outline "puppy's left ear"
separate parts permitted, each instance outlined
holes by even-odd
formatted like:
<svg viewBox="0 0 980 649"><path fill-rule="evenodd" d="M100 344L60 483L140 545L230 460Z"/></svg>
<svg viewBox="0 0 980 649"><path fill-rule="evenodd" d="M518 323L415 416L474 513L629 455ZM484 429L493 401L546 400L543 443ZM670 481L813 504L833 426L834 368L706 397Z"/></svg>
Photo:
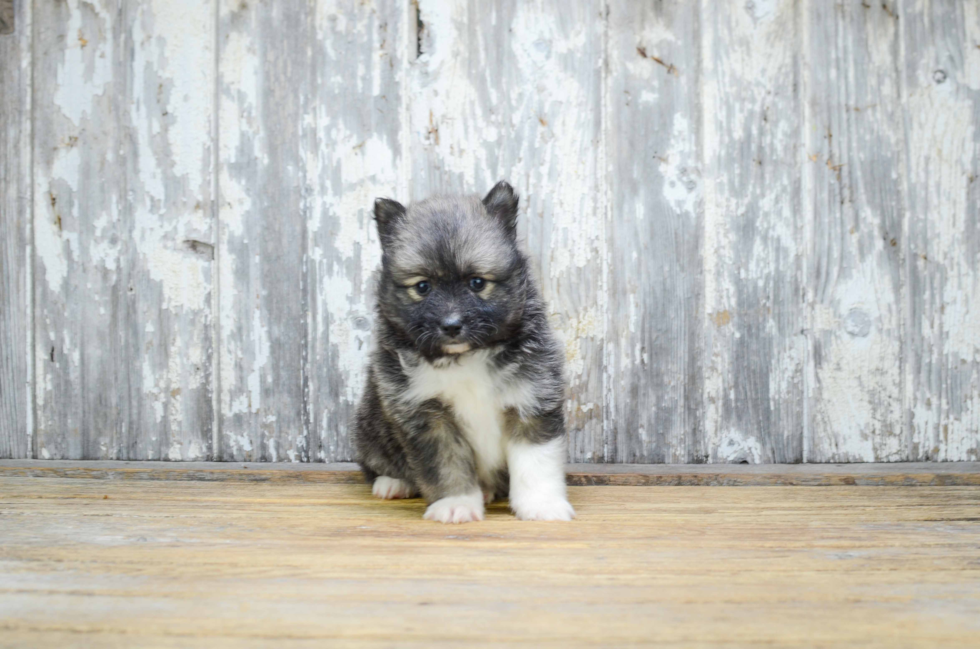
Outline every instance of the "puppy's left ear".
<svg viewBox="0 0 980 649"><path fill-rule="evenodd" d="M484 205L490 215L500 220L512 235L515 231L518 212L519 198L510 184L505 181L500 181L494 186L483 200Z"/></svg>

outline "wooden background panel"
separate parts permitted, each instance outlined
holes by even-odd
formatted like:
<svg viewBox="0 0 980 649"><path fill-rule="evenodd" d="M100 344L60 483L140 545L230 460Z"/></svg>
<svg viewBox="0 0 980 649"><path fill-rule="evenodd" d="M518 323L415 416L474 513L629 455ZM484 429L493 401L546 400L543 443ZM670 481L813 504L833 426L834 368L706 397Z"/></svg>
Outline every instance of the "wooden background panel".
<svg viewBox="0 0 980 649"><path fill-rule="evenodd" d="M902 288L904 136L901 92L899 22L892 2L870 5L850 1L838 4L811 2L803 19L806 32L806 169L808 188L804 214L807 228L807 291L810 304L811 362L808 395L812 421L806 460L819 462L894 461L908 458L903 426L902 325Z"/></svg>
<svg viewBox="0 0 980 649"><path fill-rule="evenodd" d="M224 0L219 17L219 206L220 384L219 456L224 460L308 461L308 421L305 400L309 377L307 364L308 306L304 286L308 248L309 186L316 144L312 108L316 94L313 59L315 14L310 3L250 2Z"/></svg>
<svg viewBox="0 0 980 649"><path fill-rule="evenodd" d="M35 3L34 79L35 109L33 209L37 267L34 272L38 457L189 460L209 458L211 433L210 342L211 229L210 222L213 21L211 4L189 1L145 3L87 2Z"/></svg>
<svg viewBox="0 0 980 649"><path fill-rule="evenodd" d="M313 105L305 118L315 124L315 137L307 151L311 173L306 274L306 293L310 327L308 359L311 460L335 461L353 458L348 428L366 379L365 367L370 347L374 313L372 277L382 258L372 211L375 197L386 196L408 200L408 165L403 156L406 125L402 88L410 58L414 58L415 13L405 1L391 0L367 3L356 0L317 2L313 40L309 46L314 52Z"/></svg>
<svg viewBox="0 0 980 649"><path fill-rule="evenodd" d="M421 50L411 78L411 199L420 199L437 192L487 192L499 179L508 179L521 195L520 237L537 268L556 332L566 348L569 400L570 457L581 462L605 459L603 440L605 302L606 226L602 204L599 165L601 130L600 100L603 21L602 4L593 1L524 3L430 2L419 2Z"/></svg>
<svg viewBox="0 0 980 649"><path fill-rule="evenodd" d="M711 462L800 462L805 422L803 403L806 346L800 206L801 111L798 3L788 0L771 3L721 4L706 2L701 5L702 22L704 203L704 309L709 320L705 327L704 372L705 445Z"/></svg>
<svg viewBox="0 0 980 649"><path fill-rule="evenodd" d="M908 319L905 343L908 418L910 433L910 459L967 460L980 458L980 278L976 270L980 267L980 101L980 8L975 2L908 3L901 24L905 47L905 118L908 156L906 254Z"/></svg>
<svg viewBox="0 0 980 649"><path fill-rule="evenodd" d="M362 389L373 321L371 275L381 256L369 208L378 194L408 202L444 191L485 192L500 178L509 179L523 196L519 234L537 270L568 360L570 458L577 461L696 462L967 460L980 456L980 234L980 7L966 0L922 2L632 2L330 0L290 3L245 0L29 3L17 0L19 30L0 37L0 237L0 457L339 461L351 458L348 421Z"/></svg>
<svg viewBox="0 0 980 649"><path fill-rule="evenodd" d="M0 33L0 159L0 458L28 458L33 456L33 409L29 369L31 358L32 306L29 280L31 269L30 224L31 206L31 47L32 39L31 4L29 0L19 0L8 5L0 4L0 9L14 10L14 24L3 23L5 33Z"/></svg>
<svg viewBox="0 0 980 649"><path fill-rule="evenodd" d="M605 100L606 177L609 195L608 294L607 335L605 357L608 387L605 416L610 450L602 459L620 462L702 462L708 457L703 443L701 342L703 322L702 259L702 176L700 164L700 37L698 5L688 2L640 3L623 0L609 4Z"/></svg>

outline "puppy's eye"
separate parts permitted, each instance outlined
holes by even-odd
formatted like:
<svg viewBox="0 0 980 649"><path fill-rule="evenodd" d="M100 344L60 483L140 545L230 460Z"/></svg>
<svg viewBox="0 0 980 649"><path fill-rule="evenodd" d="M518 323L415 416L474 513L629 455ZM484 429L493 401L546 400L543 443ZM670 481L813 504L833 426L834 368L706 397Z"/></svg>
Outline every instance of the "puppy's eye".
<svg viewBox="0 0 980 649"><path fill-rule="evenodd" d="M474 277L469 280L469 288L475 292L481 292L485 287L486 281L482 278L478 277Z"/></svg>
<svg viewBox="0 0 980 649"><path fill-rule="evenodd" d="M419 281L415 286L415 291L420 295L426 295L431 289L431 284L427 281Z"/></svg>

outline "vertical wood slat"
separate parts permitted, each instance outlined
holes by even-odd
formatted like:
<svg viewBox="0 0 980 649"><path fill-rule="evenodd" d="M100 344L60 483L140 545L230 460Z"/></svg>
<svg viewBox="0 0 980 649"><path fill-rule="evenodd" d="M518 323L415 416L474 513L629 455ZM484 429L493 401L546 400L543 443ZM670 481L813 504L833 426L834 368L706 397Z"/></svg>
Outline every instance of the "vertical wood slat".
<svg viewBox="0 0 980 649"><path fill-rule="evenodd" d="M34 273L38 456L45 458L162 459L202 460L210 456L211 401L210 282L212 245L209 209L211 178L212 14L210 4L189 0L148 3L70 2L35 3L34 82L35 97L33 202L36 262Z"/></svg>
<svg viewBox="0 0 980 649"><path fill-rule="evenodd" d="M899 24L893 3L836 3L810 2L803 20L807 29L806 164L809 186L807 213L807 288L810 305L811 359L809 392L812 430L807 458L808 462L889 461L907 459L902 412L901 313L902 309L903 129L901 114Z"/></svg>
<svg viewBox="0 0 980 649"><path fill-rule="evenodd" d="M219 19L219 177L220 393L219 455L222 460L309 460L305 395L307 387L307 320L304 287L309 207L306 200L315 134L310 104L314 96L312 46L313 15L309 3L264 3L221 0Z"/></svg>
<svg viewBox="0 0 980 649"><path fill-rule="evenodd" d="M403 0L378 0L369 4L354 0L319 1L314 19L315 104L312 110L316 136L307 154L316 164L311 177L306 272L306 292L310 326L308 359L311 460L344 461L353 458L349 426L366 379L365 366L370 347L374 310L372 278L382 259L372 211L376 196L405 198L408 161L403 157L405 122L402 85L416 44L409 40L416 14ZM357 70L356 79L346 72Z"/></svg>
<svg viewBox="0 0 980 649"><path fill-rule="evenodd" d="M400 177L402 114L400 83L409 46L406 40L408 4L394 0L367 4L350 0L300 4L224 2L221 13L220 112L221 346L221 458L228 460L350 460L349 422L362 388L373 315L370 278L381 257L371 212L375 196L396 196Z"/></svg>
<svg viewBox="0 0 980 649"><path fill-rule="evenodd" d="M784 0L772 3L702 4L703 119L705 299L705 434L710 462L799 462L802 458L804 415L802 405L806 343L804 334L803 275L800 208L800 74L797 2Z"/></svg>
<svg viewBox="0 0 980 649"><path fill-rule="evenodd" d="M906 367L906 413L909 429L909 460L980 460L980 215L980 8L977 3L946 0L928 3L907 3L899 25L904 42L904 110L907 144L907 217L904 247L907 278L907 313L904 352Z"/></svg>
<svg viewBox="0 0 980 649"><path fill-rule="evenodd" d="M601 70L604 6L598 1L522 3L448 3L423 0L419 3L422 49L412 73L411 120L412 200L443 192L487 192L499 179L508 179L522 196L519 232L531 259L535 262L557 335L565 345L569 380L570 457L578 461L603 460L603 375L605 222L600 197L599 170Z"/></svg>
<svg viewBox="0 0 980 649"><path fill-rule="evenodd" d="M32 40L31 1L18 0L5 8L13 10L13 24L5 23L5 33L0 35L0 458L30 458L33 453L30 371L31 355L29 340L32 316L29 280L31 215L31 46Z"/></svg>
<svg viewBox="0 0 980 649"><path fill-rule="evenodd" d="M701 353L703 328L702 177L700 154L700 34L698 6L688 2L642 3L620 0L609 3L606 75L605 133L607 152L605 176L610 198L609 242L605 253L609 258L607 331L605 355L608 386L606 408L607 443L613 450L603 459L620 462L687 462L708 460L703 438Z"/></svg>

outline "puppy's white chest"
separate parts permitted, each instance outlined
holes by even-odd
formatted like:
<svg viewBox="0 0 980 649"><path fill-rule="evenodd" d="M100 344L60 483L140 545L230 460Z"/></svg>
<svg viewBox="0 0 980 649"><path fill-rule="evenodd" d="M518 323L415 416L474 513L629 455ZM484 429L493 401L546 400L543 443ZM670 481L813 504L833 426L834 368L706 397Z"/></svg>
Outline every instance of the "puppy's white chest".
<svg viewBox="0 0 980 649"><path fill-rule="evenodd" d="M484 353L476 352L448 362L441 366L421 362L411 374L411 397L421 400L437 398L452 408L457 421L474 451L478 472L481 477L488 478L505 464L504 411L512 405L500 376L492 367Z"/></svg>

